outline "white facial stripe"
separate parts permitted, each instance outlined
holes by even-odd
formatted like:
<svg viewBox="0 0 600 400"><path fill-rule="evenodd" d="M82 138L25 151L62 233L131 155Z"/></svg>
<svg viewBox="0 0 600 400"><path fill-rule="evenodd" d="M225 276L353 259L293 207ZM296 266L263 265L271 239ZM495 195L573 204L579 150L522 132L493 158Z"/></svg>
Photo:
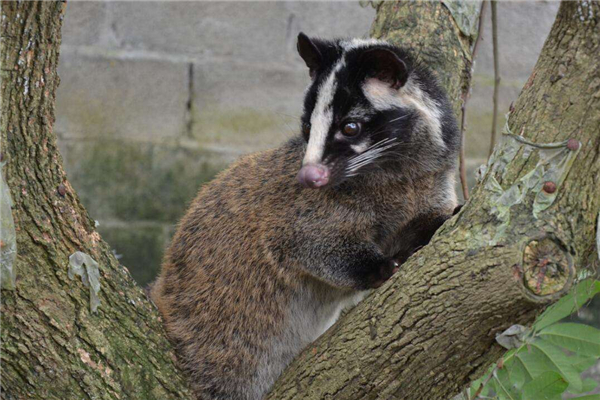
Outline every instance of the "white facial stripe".
<svg viewBox="0 0 600 400"><path fill-rule="evenodd" d="M353 150L358 154L360 154L367 150L369 146L369 144L367 141L363 141L363 142L353 145L350 146L352 150Z"/></svg>
<svg viewBox="0 0 600 400"><path fill-rule="evenodd" d="M380 44L387 44L387 42L381 40L375 39L364 39L356 38L348 41L344 41L340 43L343 48L346 51L362 47L372 46Z"/></svg>
<svg viewBox="0 0 600 400"><path fill-rule="evenodd" d="M320 87L318 93L317 101L311 117L311 127L310 136L305 156L303 161L303 165L310 164L317 164L321 162L323 155L328 132L332 124L333 118L333 113L332 106L333 98L337 88L335 77L337 73L345 64L343 57L335 66L327 78Z"/></svg>
<svg viewBox="0 0 600 400"><path fill-rule="evenodd" d="M381 111L391 109L395 107L407 107L415 109L420 115L424 122L429 128L433 140L442 147L446 147L442 137L441 126L441 112L437 104L422 91L418 84L410 77L406 84L398 91L391 88L385 83L375 79L367 79L362 88L364 93L367 98L376 109Z"/></svg>

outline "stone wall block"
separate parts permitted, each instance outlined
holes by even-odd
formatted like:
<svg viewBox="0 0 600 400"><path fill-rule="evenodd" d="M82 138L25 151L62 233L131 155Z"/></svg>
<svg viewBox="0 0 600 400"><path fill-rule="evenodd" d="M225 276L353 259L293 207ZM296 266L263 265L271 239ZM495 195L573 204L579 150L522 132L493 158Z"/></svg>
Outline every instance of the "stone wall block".
<svg viewBox="0 0 600 400"><path fill-rule="evenodd" d="M70 46L90 46L100 44L107 35L107 26L110 27L110 18L107 14L107 4L103 2L91 1L87 2L68 2L62 32L62 44Z"/></svg>
<svg viewBox="0 0 600 400"><path fill-rule="evenodd" d="M195 66L194 79L194 103L192 136L205 146L228 147L244 152L274 147L299 132L299 119L302 111L303 93L310 81L308 73L300 73L286 68L256 69L248 69L241 65L223 63L218 65Z"/></svg>
<svg viewBox="0 0 600 400"><path fill-rule="evenodd" d="M145 60L121 60L108 58L90 57L74 54L65 54L60 58L59 73L62 78L57 97L57 120L55 128L60 135L70 137L134 138L144 140L152 140L177 137L185 132L185 122L186 104L188 100L188 65L165 61Z"/></svg>

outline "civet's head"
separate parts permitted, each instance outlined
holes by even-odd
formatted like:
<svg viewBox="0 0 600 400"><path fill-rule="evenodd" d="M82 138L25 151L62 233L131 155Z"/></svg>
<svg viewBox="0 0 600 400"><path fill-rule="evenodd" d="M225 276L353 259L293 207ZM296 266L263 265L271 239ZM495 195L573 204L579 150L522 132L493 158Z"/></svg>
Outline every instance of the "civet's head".
<svg viewBox="0 0 600 400"><path fill-rule="evenodd" d="M433 172L453 166L459 139L453 114L444 93L427 70L416 65L405 51L382 41L361 39L329 41L312 39L300 32L297 45L298 51L308 67L312 81L306 92L301 127L307 146L298 179L300 183L309 188L333 186L357 176L379 171L388 171L414 176Z"/></svg>

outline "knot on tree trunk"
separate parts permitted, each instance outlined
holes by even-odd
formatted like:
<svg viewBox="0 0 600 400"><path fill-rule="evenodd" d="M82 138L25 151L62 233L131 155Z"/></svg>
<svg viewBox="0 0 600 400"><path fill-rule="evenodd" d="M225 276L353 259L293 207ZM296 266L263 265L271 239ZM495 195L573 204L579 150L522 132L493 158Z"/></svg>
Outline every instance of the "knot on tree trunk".
<svg viewBox="0 0 600 400"><path fill-rule="evenodd" d="M527 295L537 302L546 302L554 300L559 297L571 288L575 275L575 269L573 263L573 258L566 248L558 239L548 236L531 240L524 246L521 267L523 286Z"/></svg>

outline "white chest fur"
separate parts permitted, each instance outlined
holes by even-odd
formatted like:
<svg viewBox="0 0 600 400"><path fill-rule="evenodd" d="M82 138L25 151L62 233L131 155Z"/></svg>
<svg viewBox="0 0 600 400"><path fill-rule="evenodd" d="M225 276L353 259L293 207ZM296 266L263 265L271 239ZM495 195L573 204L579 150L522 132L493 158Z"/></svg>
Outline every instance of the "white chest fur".
<svg viewBox="0 0 600 400"><path fill-rule="evenodd" d="M359 291L350 293L340 298L339 301L334 301L328 305L324 305L321 314L321 323L316 326L315 325L314 336L310 341L311 342L315 340L324 333L338 320L340 315L343 310L353 307L365 297L368 293L368 291Z"/></svg>
<svg viewBox="0 0 600 400"><path fill-rule="evenodd" d="M369 291L359 291L339 290L325 284L318 283L307 286L292 299L289 304L283 331L281 335L273 338L267 347L269 349L261 358L256 377L252 385L255 392L249 398L261 398L272 385L283 370L303 348L315 340L331 327L337 320L344 309L354 306L367 295Z"/></svg>

